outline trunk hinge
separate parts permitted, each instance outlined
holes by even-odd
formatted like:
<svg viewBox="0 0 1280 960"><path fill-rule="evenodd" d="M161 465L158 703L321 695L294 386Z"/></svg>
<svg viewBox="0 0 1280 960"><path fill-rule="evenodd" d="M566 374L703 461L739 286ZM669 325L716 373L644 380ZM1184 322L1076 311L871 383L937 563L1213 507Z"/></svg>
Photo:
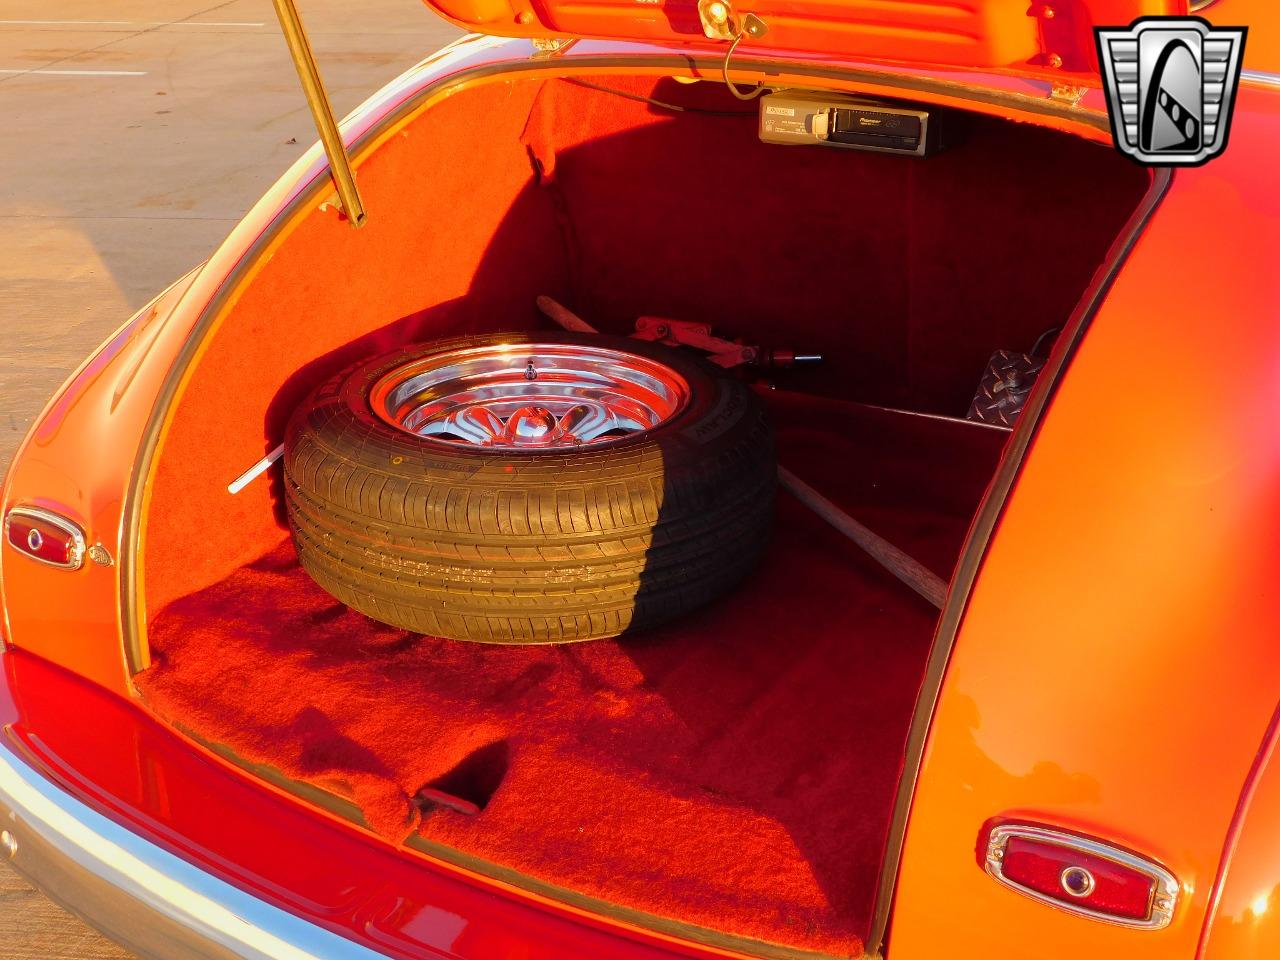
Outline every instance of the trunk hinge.
<svg viewBox="0 0 1280 960"><path fill-rule="evenodd" d="M545 38L535 37L530 39L534 50L534 57L540 59L549 58L563 53L577 42L577 38Z"/></svg>
<svg viewBox="0 0 1280 960"><path fill-rule="evenodd" d="M1089 90L1088 86L1076 85L1054 81L1051 85L1049 98L1054 101L1064 103L1070 106L1076 107Z"/></svg>
<svg viewBox="0 0 1280 960"><path fill-rule="evenodd" d="M356 184L353 170L299 14L293 0L272 0L321 141L328 159L341 208L352 226L359 227L365 223L367 215Z"/></svg>

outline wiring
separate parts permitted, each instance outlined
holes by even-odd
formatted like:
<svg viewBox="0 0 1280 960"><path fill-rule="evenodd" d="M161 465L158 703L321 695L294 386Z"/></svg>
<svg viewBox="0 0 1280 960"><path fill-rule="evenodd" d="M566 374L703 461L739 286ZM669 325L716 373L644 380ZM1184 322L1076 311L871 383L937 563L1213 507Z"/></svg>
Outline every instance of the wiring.
<svg viewBox="0 0 1280 960"><path fill-rule="evenodd" d="M747 93L742 93L731 79L729 73L731 59L739 44L746 34L740 31L734 38L724 59L722 66L723 81L733 96L742 101L751 101L763 94L766 88L762 85L758 85Z"/></svg>

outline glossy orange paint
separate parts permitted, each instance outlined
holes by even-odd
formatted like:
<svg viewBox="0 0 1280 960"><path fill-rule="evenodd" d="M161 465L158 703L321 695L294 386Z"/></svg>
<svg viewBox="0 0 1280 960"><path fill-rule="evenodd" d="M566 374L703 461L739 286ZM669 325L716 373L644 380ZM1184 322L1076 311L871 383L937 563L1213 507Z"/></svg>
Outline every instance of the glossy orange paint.
<svg viewBox="0 0 1280 960"><path fill-rule="evenodd" d="M987 0L963 4L894 3L883 0L849 0L836 4L814 0L759 0L740 4L726 1L726 5L756 15L769 26L762 44L785 56L807 51L838 51L842 56L902 63L1005 70L1037 76L1097 74L1097 64L1092 29L1096 25L1126 24L1141 16L1187 14L1189 0L1077 0L1067 3L1030 3L1025 0ZM696 0L671 0L657 7L624 0L606 0L589 4L568 0L424 0L429 7L462 28L481 33L515 37L605 38L725 49L726 42L705 39ZM748 38L741 52L749 56L759 41Z"/></svg>
<svg viewBox="0 0 1280 960"><path fill-rule="evenodd" d="M1280 29L1275 28L1276 6L1271 0L1212 0L1206 5L1198 5L1197 14L1218 25L1230 25L1245 24L1250 27L1243 63L1244 70L1273 74L1280 71Z"/></svg>
<svg viewBox="0 0 1280 960"><path fill-rule="evenodd" d="M1280 841L1280 764L1265 745L1280 686L1280 593L1273 585L1280 570L1280 439L1273 415L1280 393L1280 281L1272 262L1280 243L1280 210L1270 160L1280 142L1280 91L1248 81L1241 90L1230 148L1206 168L1181 171L1097 316L1044 421L975 587L936 711L907 837L889 945L893 960L987 950L1012 958L1079 952L1129 958L1182 956L1242 960L1280 942L1280 868L1270 853ZM314 148L277 183L208 262L131 320L56 397L15 459L2 502L49 505L75 520L118 561L70 573L40 566L0 546L5 634L15 644L118 694L130 693L121 647L121 562L138 547L123 511L143 433L172 365L199 347L190 334L299 218L314 215L327 192L322 154ZM1163 862L1184 885L1174 923L1163 932L1134 931L1068 916L1002 889L980 870L974 848L984 822L1000 816L1048 822L1115 841ZM826 55L791 54L785 64L742 60L734 78L820 86L953 104L1105 139L1096 88L1073 110L1039 113L1050 86L1042 77L868 63ZM488 83L502 70L719 75L715 56L691 62L665 48L585 41L551 64L531 62L528 44L469 39L419 66L373 98L343 128L359 163L416 110L429 109L433 86L457 75ZM1248 0L1220 0L1224 24ZM1249 64L1258 69L1254 41L1266 31L1251 23Z"/></svg>
<svg viewBox="0 0 1280 960"><path fill-rule="evenodd" d="M1274 260L1280 245L1280 201L1268 157L1280 146L1280 96L1247 84L1240 91L1229 150L1214 163L1178 174L1095 318L1044 420L975 585L935 713L908 831L889 943L893 960L960 954L1041 957L1048 942L1056 954L1149 959L1196 955L1228 832L1280 694L1280 536L1280 437L1274 415L1280 404L1280 283ZM1183 885L1173 923L1162 931L1138 931L1070 916L1003 889L983 873L973 850L980 831L992 816L1046 822L1121 844L1163 863ZM1243 917L1236 887L1271 890L1280 880L1280 865L1271 846L1229 883L1235 917ZM1276 836L1275 788L1270 779L1246 832Z"/></svg>
<svg viewBox="0 0 1280 960"><path fill-rule="evenodd" d="M124 497L140 430L148 411L148 387L158 383L168 366L169 354L155 349L169 319L193 283L194 270L137 313L68 380L46 407L16 453L0 498L5 510L19 504L48 508L75 522L86 533L86 544L103 544L114 561L120 557L119 531ZM124 663L119 641L118 596L118 563L108 567L86 560L80 570L65 571L30 560L6 541L0 548L0 607L4 611L6 636L113 689L124 690Z"/></svg>
<svg viewBox="0 0 1280 960"><path fill-rule="evenodd" d="M1280 847L1280 759L1276 756L1280 735L1280 713L1278 709L1266 740L1260 748L1254 769L1238 805L1236 820L1224 846L1213 912L1205 928L1198 957L1204 960L1259 960L1276 956L1280 946L1280 871L1277 867L1275 853Z"/></svg>

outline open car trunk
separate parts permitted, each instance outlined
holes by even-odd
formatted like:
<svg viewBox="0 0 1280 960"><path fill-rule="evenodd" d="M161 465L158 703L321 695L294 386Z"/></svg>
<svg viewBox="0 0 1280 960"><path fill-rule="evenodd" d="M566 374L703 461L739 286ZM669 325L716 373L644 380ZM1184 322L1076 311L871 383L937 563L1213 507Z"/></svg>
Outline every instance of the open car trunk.
<svg viewBox="0 0 1280 960"><path fill-rule="evenodd" d="M821 368L777 372L758 384L773 414L780 463L945 579L1009 433L962 419L993 351L1022 351L1065 322L1150 182L1147 174L1104 147L1027 125L968 115L961 143L929 159L760 144L754 106L737 103L718 85L611 76L484 83L442 100L388 139L359 169L370 224L354 232L331 209L311 210L257 269L208 340L176 404L157 459L144 531L143 582L152 665L137 676L138 689L158 714L243 759L352 802L372 830L507 880L635 922L753 953L858 956L867 926L910 720L938 613L785 492L778 497L775 537L763 565L728 599L653 632L566 646L487 646L403 633L348 610L308 579L285 532L279 476L228 494L227 484L279 442L285 421L310 388L351 362L406 343L465 332L545 327L533 299L550 293L606 332L626 333L641 314L708 322L746 342L822 352Z"/></svg>

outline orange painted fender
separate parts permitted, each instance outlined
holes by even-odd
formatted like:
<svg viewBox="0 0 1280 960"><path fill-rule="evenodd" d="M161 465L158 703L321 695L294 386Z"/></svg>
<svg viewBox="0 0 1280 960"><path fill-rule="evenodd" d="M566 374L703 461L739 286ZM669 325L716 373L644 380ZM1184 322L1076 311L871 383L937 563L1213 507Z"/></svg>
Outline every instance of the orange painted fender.
<svg viewBox="0 0 1280 960"><path fill-rule="evenodd" d="M1228 151L1207 166L1178 172L1088 330L1033 443L973 590L940 695L908 828L889 942L892 960L964 955L1028 958L1083 956L1149 960L1196 957L1219 890L1222 853L1280 696L1280 209L1274 160L1280 147L1280 91L1247 82L1241 86ZM1163 930L1136 930L1070 914L1006 889L984 873L975 849L982 826L993 816L1038 821L1099 837L1152 858L1171 870L1182 887L1173 921ZM1280 772L1267 768L1220 898L1224 914L1211 941L1214 960L1260 956L1220 929L1237 925L1259 893L1280 884Z"/></svg>

